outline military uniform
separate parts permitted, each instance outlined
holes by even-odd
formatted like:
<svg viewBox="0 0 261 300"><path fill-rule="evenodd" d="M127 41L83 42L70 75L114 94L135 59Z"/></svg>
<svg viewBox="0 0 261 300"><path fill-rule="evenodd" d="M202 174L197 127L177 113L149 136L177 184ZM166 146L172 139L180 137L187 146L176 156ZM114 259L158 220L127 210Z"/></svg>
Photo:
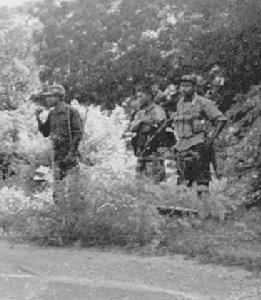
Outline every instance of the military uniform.
<svg viewBox="0 0 261 300"><path fill-rule="evenodd" d="M77 110L66 104L60 109L55 108L51 110L46 121L46 122L39 124L39 129L45 138L46 137L50 136L53 144L53 150L54 174L55 180L62 180L67 174L70 170L77 166L78 148L80 142L82 138L83 130L83 126L81 118ZM72 154L69 161L65 161L68 153Z"/></svg>
<svg viewBox="0 0 261 300"><path fill-rule="evenodd" d="M208 147L205 146L205 142L208 136L208 130L209 122L226 121L226 117L222 113L212 102L195 93L193 96L192 101L184 101L184 97L180 99L177 105L177 110L174 119L175 134L177 138L177 144L175 144L177 165L178 184L185 182L190 186L195 182L200 185L208 186L210 179L210 168L211 154Z"/></svg>
<svg viewBox="0 0 261 300"><path fill-rule="evenodd" d="M165 176L165 170L164 161L157 149L161 146L162 141L161 130L161 126L164 121L166 121L166 116L165 112L162 107L154 103L136 113L134 119L131 123L130 128L136 135L132 144L134 145L134 152L137 157L137 164L136 171L138 176L145 175L155 180L155 182L159 182L163 180Z"/></svg>

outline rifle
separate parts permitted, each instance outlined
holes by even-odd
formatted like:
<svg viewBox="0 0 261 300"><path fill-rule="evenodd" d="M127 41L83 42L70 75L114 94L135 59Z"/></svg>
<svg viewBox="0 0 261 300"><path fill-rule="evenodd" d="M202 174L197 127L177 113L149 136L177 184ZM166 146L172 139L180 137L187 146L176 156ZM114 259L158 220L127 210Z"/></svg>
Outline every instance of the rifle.
<svg viewBox="0 0 261 300"><path fill-rule="evenodd" d="M170 121L172 121L172 117L171 119L166 119L157 129L147 140L144 146L144 149L138 154L138 158L142 156L145 152L150 144L154 139L157 135L159 133L163 130L163 128L167 126Z"/></svg>

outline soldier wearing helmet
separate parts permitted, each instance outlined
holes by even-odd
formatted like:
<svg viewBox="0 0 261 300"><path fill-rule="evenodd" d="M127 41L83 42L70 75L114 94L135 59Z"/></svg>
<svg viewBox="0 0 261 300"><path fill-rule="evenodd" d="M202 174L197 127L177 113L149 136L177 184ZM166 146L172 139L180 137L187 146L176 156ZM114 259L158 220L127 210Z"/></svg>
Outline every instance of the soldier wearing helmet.
<svg viewBox="0 0 261 300"><path fill-rule="evenodd" d="M198 186L198 195L201 196L208 193L208 189L210 178L210 150L213 143L225 125L227 120L221 111L217 108L213 102L197 94L197 78L193 75L183 75L179 83L179 91L180 95L174 120L175 133L177 140L175 147L176 151L178 179L178 184L186 182L189 187L195 182ZM211 135L208 131L208 122L212 122L214 129Z"/></svg>
<svg viewBox="0 0 261 300"><path fill-rule="evenodd" d="M54 180L57 182L62 180L68 173L71 170L77 166L78 148L80 142L82 138L83 130L83 126L81 118L78 111L73 108L69 105L65 103L65 90L63 86L59 85L53 85L48 88L47 92L43 93L42 96L46 97L46 102L48 107L52 108L48 115L46 122L41 122L40 115L43 109L39 108L36 112L36 116L39 130L43 135L45 137L51 137L53 148ZM57 197L54 190L54 200L57 201Z"/></svg>

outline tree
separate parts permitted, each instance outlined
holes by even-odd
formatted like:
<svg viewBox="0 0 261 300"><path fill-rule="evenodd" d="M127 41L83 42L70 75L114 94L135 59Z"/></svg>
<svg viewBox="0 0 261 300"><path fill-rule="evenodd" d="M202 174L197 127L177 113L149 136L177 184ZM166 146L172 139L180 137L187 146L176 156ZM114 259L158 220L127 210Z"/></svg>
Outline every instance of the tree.
<svg viewBox="0 0 261 300"><path fill-rule="evenodd" d="M133 93L133 89L137 84L142 85L150 83L156 83L164 88L178 78L182 73L193 72L209 77L209 72L216 64L220 67L226 80L220 96L220 103L223 110L229 109L236 93L247 91L251 85L260 81L261 47L261 26L259 21L261 13L261 4L253 0L203 0L197 1L183 0L154 0L88 1L76 0L58 3L53 0L49 0L32 6L31 13L43 23L43 31L35 35L35 40L39 47L37 54L37 63L46 65L52 69L51 81L59 81L65 84L72 95L77 96L82 102L102 104L110 108L121 102L125 96Z"/></svg>
<svg viewBox="0 0 261 300"><path fill-rule="evenodd" d="M29 15L25 15L6 9L2 9L0 13L1 14L0 31L1 38L0 41L0 90L0 99L1 97L0 109L15 109L24 99L28 95L39 85L38 80L38 68L35 63L34 55L34 47L32 35L34 29L39 29L39 23Z"/></svg>

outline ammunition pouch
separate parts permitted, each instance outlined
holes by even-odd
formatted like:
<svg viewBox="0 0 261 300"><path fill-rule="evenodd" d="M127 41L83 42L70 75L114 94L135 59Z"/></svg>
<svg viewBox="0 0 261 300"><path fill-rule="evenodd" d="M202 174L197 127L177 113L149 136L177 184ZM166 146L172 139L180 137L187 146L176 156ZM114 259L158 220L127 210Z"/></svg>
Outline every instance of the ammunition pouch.
<svg viewBox="0 0 261 300"><path fill-rule="evenodd" d="M206 121L200 118L199 115L184 115L180 116L176 116L174 119L175 130L177 134L178 138L189 138L200 133L205 133L207 129L206 122Z"/></svg>

